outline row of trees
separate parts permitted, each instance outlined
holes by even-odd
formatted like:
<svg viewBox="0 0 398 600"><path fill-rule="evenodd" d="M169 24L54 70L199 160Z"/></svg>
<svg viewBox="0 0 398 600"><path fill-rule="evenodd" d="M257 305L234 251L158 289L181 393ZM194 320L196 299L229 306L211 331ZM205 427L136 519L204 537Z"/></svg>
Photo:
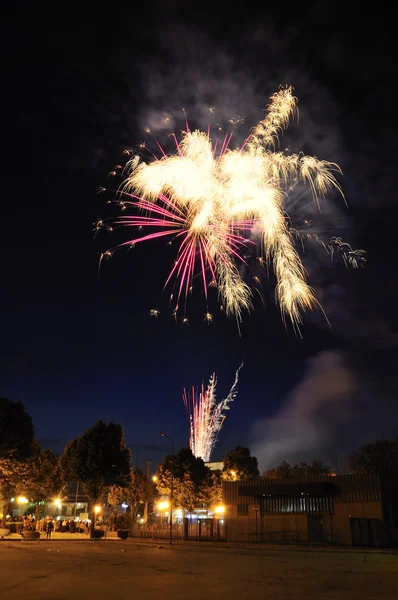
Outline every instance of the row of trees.
<svg viewBox="0 0 398 600"><path fill-rule="evenodd" d="M2 526L4 526L12 495L22 495L36 503L36 512L40 502L61 495L68 483L79 481L89 501L92 532L95 524L94 505L107 499L109 493L111 503L118 503L117 490L122 488L126 491L123 500L128 500L133 512L141 499L145 501L150 488L148 480L142 473L134 471L131 465L131 453L124 441L123 427L111 421L108 425L101 421L67 444L61 456L56 456L52 451L41 448L35 438L32 420L22 404L13 402L5 398L0 398L0 511L2 515Z"/></svg>
<svg viewBox="0 0 398 600"><path fill-rule="evenodd" d="M280 465L273 469L268 470L264 472L264 476L271 479L300 477L305 476L313 476L326 475L331 473L331 467L318 460L314 460L311 464L304 462L292 465L285 461L283 461Z"/></svg>
<svg viewBox="0 0 398 600"><path fill-rule="evenodd" d="M174 455L168 455L156 471L156 488L144 473L132 469L130 449L125 445L123 427L111 421L108 425L101 421L67 444L61 456L56 456L52 451L41 448L35 438L32 420L21 403L0 398L0 511L4 525L11 497L17 494L25 496L38 505L42 501L60 495L69 483L79 481L89 500L92 531L95 523L94 512L95 504L106 501L115 507L124 501L128 503L133 521L141 504L153 500L157 492L169 496L173 479L174 506L189 512L200 506L209 507L222 501L222 481L246 480L259 475L258 462L247 447L238 446L224 457L223 471L211 471L200 458L195 458L190 449L182 449ZM350 472L378 473L387 480L398 478L398 438L390 441L379 440L372 444L367 444L351 454L349 461ZM293 465L283 461L279 466L264 473L269 478L288 478L306 475L313 476L330 473L330 467L318 460L310 464L303 462Z"/></svg>
<svg viewBox="0 0 398 600"><path fill-rule="evenodd" d="M224 457L224 466L222 470L210 470L200 458L195 457L190 449L184 448L174 455L167 455L163 463L159 465L155 476L157 489L161 495L170 495L172 482L173 482L173 491L174 505L189 513L200 507L209 508L222 502L222 482L252 478L259 475L257 458L252 457L248 448L242 446L238 446Z"/></svg>
<svg viewBox="0 0 398 600"><path fill-rule="evenodd" d="M12 495L22 495L36 503L36 511L40 502L61 495L68 483L80 481L82 492L88 497L92 532L95 524L94 505L105 501L114 506L127 502L133 523L141 504L152 501L157 493L170 495L172 476L174 481L174 505L185 511L192 511L199 506L210 506L221 502L223 480L243 479L259 475L257 459L251 456L248 448L238 446L225 457L223 471L211 471L200 458L195 458L190 449L181 449L175 456L169 455L157 469L156 485L141 471L135 471L131 464L131 453L125 443L123 428L114 422L107 424L101 421L67 444L61 456L56 456L52 451L41 448L36 440L32 420L22 404L2 398L0 402L0 510L4 527Z"/></svg>
<svg viewBox="0 0 398 600"><path fill-rule="evenodd" d="M391 440L376 440L375 442L364 445L349 455L348 460L348 469L349 473L378 474L385 482L391 479L398 480L398 438ZM318 460L314 460L311 464L304 462L292 465L285 461L273 469L264 472L264 476L270 478L288 478L304 476L316 476L329 474L333 471L330 466Z"/></svg>

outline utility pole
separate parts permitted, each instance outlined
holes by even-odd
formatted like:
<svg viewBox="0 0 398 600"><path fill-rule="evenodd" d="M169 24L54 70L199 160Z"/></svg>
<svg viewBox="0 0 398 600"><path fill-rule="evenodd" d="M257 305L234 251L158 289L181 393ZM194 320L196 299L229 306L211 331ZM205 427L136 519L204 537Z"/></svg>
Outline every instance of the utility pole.
<svg viewBox="0 0 398 600"><path fill-rule="evenodd" d="M146 500L144 506L144 518L143 516L144 525L147 521L148 515L148 500ZM149 483L150 477L150 469L151 461L148 461L147 464L146 472L146 476Z"/></svg>
<svg viewBox="0 0 398 600"><path fill-rule="evenodd" d="M175 459L174 446L174 442L172 438L163 432L159 432L162 437L165 437L171 441L172 453L172 463L171 478L170 501L170 519L169 524L170 528L169 537L169 543L172 544L172 521L173 499L174 477L174 471L175 467L174 465Z"/></svg>
<svg viewBox="0 0 398 600"><path fill-rule="evenodd" d="M77 481L76 490L75 498L74 511L74 519L76 519L77 502L79 489L79 481Z"/></svg>

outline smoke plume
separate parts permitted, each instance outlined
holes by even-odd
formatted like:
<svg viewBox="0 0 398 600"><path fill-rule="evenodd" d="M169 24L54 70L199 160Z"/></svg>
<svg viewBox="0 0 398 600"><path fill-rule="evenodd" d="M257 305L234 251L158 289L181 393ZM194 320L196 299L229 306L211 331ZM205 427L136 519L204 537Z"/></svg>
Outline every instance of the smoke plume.
<svg viewBox="0 0 398 600"><path fill-rule="evenodd" d="M288 397L278 413L255 424L253 431L252 451L263 468L272 468L284 460L295 463L301 460L315 458L314 451L326 450L333 439L333 435L338 425L352 419L352 398L357 386L356 380L349 368L344 364L342 355L337 352L330 351L320 353L309 361L307 371L303 379Z"/></svg>

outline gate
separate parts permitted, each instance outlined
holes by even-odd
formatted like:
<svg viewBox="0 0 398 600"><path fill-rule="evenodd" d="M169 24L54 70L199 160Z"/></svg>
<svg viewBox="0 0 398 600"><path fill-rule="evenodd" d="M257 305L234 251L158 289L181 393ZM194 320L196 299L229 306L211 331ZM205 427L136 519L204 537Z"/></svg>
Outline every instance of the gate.
<svg viewBox="0 0 398 600"><path fill-rule="evenodd" d="M368 519L364 518L350 518L352 546L377 546L377 542L376 525L377 520Z"/></svg>
<svg viewBox="0 0 398 600"><path fill-rule="evenodd" d="M322 519L321 515L312 514L308 514L307 516L308 536L309 542L319 542L323 541L323 536Z"/></svg>
<svg viewBox="0 0 398 600"><path fill-rule="evenodd" d="M207 541L226 541L226 532L225 521L220 519L204 518L206 519L196 519L194 520L186 518L184 521L184 531L186 540Z"/></svg>
<svg viewBox="0 0 398 600"><path fill-rule="evenodd" d="M197 519L185 518L182 524L173 524L172 532L173 538L177 540L198 541L210 541L219 542L226 541L226 525L224 519L201 518ZM168 523L154 523L149 525L135 526L132 533L133 537L138 537L157 540L165 540L169 538L170 532Z"/></svg>

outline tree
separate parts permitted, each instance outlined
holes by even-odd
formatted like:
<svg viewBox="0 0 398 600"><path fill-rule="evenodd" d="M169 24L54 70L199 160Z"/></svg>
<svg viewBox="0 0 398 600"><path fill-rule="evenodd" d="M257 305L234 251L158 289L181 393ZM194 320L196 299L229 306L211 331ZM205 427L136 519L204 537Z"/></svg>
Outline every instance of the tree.
<svg viewBox="0 0 398 600"><path fill-rule="evenodd" d="M140 469L132 472L131 484L127 488L129 493L128 497L134 522L136 520L140 505L142 505L153 500L154 496L154 487L152 483L145 474Z"/></svg>
<svg viewBox="0 0 398 600"><path fill-rule="evenodd" d="M211 472L211 484L209 492L209 505L217 505L222 503L222 470L216 470Z"/></svg>
<svg viewBox="0 0 398 600"><path fill-rule="evenodd" d="M382 439L365 445L359 448L349 456L349 470L354 473L373 474L379 475L382 493L384 512L386 519L391 524L398 523L398 438L390 440Z"/></svg>
<svg viewBox="0 0 398 600"><path fill-rule="evenodd" d="M140 505L152 500L154 495L154 488L152 483L144 473L140 470L135 471L131 466L130 469L130 473L127 481L124 487L118 486L112 486L108 495L108 502L113 506L117 506L125 502L129 505L129 510L131 517L131 527L135 523Z"/></svg>
<svg viewBox="0 0 398 600"><path fill-rule="evenodd" d="M106 424L101 420L80 436L68 443L60 459L60 466L65 480L69 482L76 481L81 481L90 501L91 538L93 535L95 520L94 506L103 496L107 488L115 485L124 486L128 485L130 473L131 454L124 441L124 434L123 429L120 425L113 422Z"/></svg>
<svg viewBox="0 0 398 600"><path fill-rule="evenodd" d="M175 456L169 455L165 457L164 463L158 466L157 473L157 489L160 494L165 495L170 495L171 487L171 481L173 476L173 502L175 507L179 507L184 511L192 512L194 509L209 503L211 496L211 491L213 486L213 482L210 469L206 466L201 458L195 457L190 449L181 449Z"/></svg>
<svg viewBox="0 0 398 600"><path fill-rule="evenodd" d="M271 479L284 478L288 478L292 476L292 466L284 460L279 466L273 469L268 470L264 472L264 477L271 478Z"/></svg>
<svg viewBox="0 0 398 600"><path fill-rule="evenodd" d="M361 447L349 456L349 468L351 472L358 473L379 474L383 479L398 478L398 438L391 440L376 440L375 442L367 444Z"/></svg>
<svg viewBox="0 0 398 600"><path fill-rule="evenodd" d="M115 507L125 503L126 499L126 487L114 486L112 486L109 491L108 496L108 502L110 505Z"/></svg>
<svg viewBox="0 0 398 600"><path fill-rule="evenodd" d="M34 429L31 416L26 411L24 405L20 402L14 402L4 398L0 398L0 458L13 458L17 460L23 460L32 455L34 448Z"/></svg>
<svg viewBox="0 0 398 600"><path fill-rule="evenodd" d="M12 496L16 491L18 487L26 476L28 472L27 462L17 461L12 459L0 458L0 493L1 527L5 527L6 521L6 517L9 511L10 501Z"/></svg>
<svg viewBox="0 0 398 600"><path fill-rule="evenodd" d="M230 451L224 458L224 465L222 473L222 478L227 481L242 480L248 479L259 476L258 461L256 457L251 456L249 448L237 445L235 449Z"/></svg>
<svg viewBox="0 0 398 600"><path fill-rule="evenodd" d="M174 503L184 511L191 513L197 508L202 507L203 503L203 486L196 484L192 475L188 470L182 474L182 477L177 480L177 484L174 489Z"/></svg>
<svg viewBox="0 0 398 600"><path fill-rule="evenodd" d="M314 460L311 465L305 462L301 462L292 466L284 460L278 467L264 472L264 477L273 479L280 478L288 478L309 476L314 477L322 475L328 475L331 471L330 466L325 464L319 460Z"/></svg>
<svg viewBox="0 0 398 600"><path fill-rule="evenodd" d="M4 527L9 507L11 497L14 493L16 488L27 473L26 459L33 454L34 448L34 429L31 417L26 411L22 403L11 401L5 398L0 398L0 502L1 526Z"/></svg>
<svg viewBox="0 0 398 600"><path fill-rule="evenodd" d="M36 518L38 518L39 506L44 501L55 496L59 496L64 486L64 482L61 473L59 465L59 459L51 449L45 450L36 444L34 455L27 460L26 467L26 473L22 481L17 488L18 492L25 496L36 503Z"/></svg>

